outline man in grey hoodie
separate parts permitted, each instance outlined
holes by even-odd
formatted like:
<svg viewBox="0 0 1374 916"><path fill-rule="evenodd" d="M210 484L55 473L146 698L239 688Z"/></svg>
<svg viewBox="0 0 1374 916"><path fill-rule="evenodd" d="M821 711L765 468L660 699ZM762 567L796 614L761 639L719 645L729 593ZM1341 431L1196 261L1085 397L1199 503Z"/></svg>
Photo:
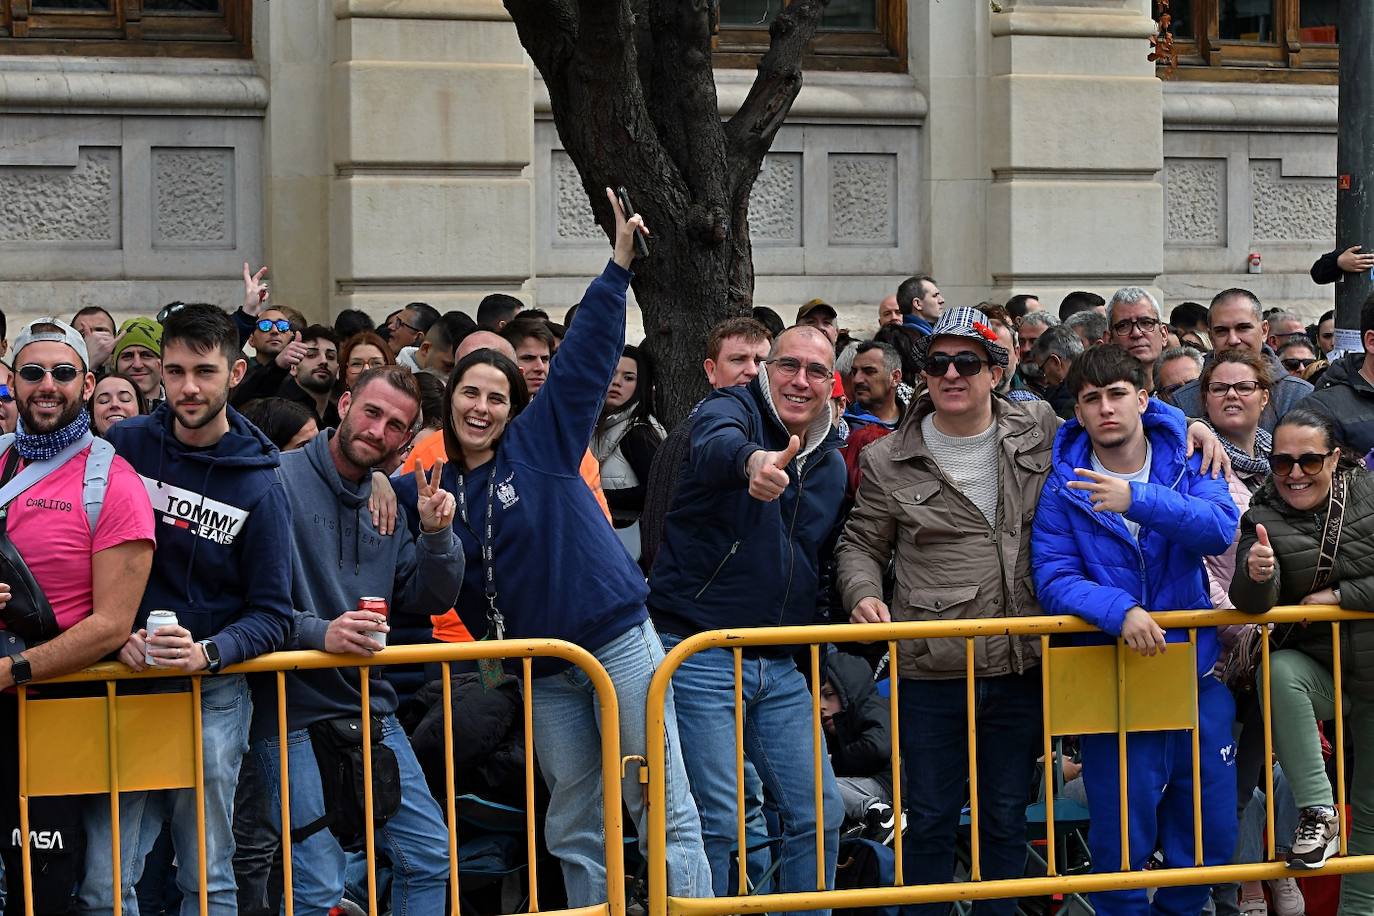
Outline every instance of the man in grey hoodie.
<svg viewBox="0 0 1374 916"><path fill-rule="evenodd" d="M414 377L402 367L390 366L365 372L339 401L340 427L317 436L307 447L282 455L282 471L292 510L293 562L294 648L370 656L379 648L371 633L388 631L386 621L374 612L357 610L360 596L384 597L393 621L425 621L455 605L464 569L463 552L452 530L456 498L428 480L420 482L417 504L398 508L419 515L418 537L407 524L397 524L390 535L378 533L366 508L371 489L371 468L386 464L411 437L420 420L420 396ZM443 913L448 868L446 827L407 738L394 716L398 697L375 668L369 678L372 716L382 718L381 741L394 752L400 769L401 807L376 833L377 848L388 853L393 869L392 913ZM327 719L359 716L362 702L358 669L334 668L295 672L286 676L292 831L324 821L326 813L343 803L360 804L360 800L325 798L307 726ZM319 830L292 844L295 906L298 912L324 913L340 902L344 886L345 855L329 830ZM277 799L280 781L275 694L271 682L259 684L251 755L257 774ZM270 816L279 832L279 804L272 804Z"/></svg>

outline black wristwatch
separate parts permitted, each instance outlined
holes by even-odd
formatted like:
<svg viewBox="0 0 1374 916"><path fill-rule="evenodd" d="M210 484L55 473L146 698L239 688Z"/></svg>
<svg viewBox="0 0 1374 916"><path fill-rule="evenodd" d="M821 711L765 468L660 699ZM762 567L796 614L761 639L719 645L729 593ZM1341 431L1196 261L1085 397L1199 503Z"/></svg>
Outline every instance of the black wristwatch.
<svg viewBox="0 0 1374 916"><path fill-rule="evenodd" d="M20 653L15 653L9 656L12 663L11 673L15 685L23 685L33 681L33 675L29 661Z"/></svg>
<svg viewBox="0 0 1374 916"><path fill-rule="evenodd" d="M221 667L221 658L217 648L211 640L206 639L198 642L197 645L203 649L207 660L207 669L211 674L218 673Z"/></svg>

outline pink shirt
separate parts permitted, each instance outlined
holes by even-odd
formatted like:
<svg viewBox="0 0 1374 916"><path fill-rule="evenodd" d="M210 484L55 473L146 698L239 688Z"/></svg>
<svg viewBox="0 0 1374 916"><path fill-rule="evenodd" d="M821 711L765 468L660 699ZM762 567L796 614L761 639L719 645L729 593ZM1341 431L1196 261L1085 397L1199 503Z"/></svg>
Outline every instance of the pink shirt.
<svg viewBox="0 0 1374 916"><path fill-rule="evenodd" d="M64 631L92 613L92 554L131 541L155 541L152 507L141 479L122 457L114 457L110 470L108 487L93 539L83 504L85 469L89 449L85 449L16 498L10 505L7 532L54 609L59 628Z"/></svg>

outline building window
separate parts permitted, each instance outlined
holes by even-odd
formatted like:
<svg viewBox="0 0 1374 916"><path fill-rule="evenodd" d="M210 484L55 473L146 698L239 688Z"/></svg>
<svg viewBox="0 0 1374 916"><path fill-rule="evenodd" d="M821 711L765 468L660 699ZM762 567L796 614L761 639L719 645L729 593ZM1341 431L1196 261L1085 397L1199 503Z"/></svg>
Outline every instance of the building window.
<svg viewBox="0 0 1374 916"><path fill-rule="evenodd" d="M906 0L830 0L819 31L803 61L804 68L827 70L906 71ZM769 45L768 26L790 0L720 0L715 62L718 67L754 67Z"/></svg>
<svg viewBox="0 0 1374 916"><path fill-rule="evenodd" d="M1338 8L1340 0L1170 0L1167 11L1172 18L1170 28L1177 53L1177 77L1198 79L1335 83L1337 74ZM1157 17L1166 11L1157 0L1154 7Z"/></svg>
<svg viewBox="0 0 1374 916"><path fill-rule="evenodd" d="M0 0L0 54L67 54L129 56L228 57L251 57L251 0Z"/></svg>

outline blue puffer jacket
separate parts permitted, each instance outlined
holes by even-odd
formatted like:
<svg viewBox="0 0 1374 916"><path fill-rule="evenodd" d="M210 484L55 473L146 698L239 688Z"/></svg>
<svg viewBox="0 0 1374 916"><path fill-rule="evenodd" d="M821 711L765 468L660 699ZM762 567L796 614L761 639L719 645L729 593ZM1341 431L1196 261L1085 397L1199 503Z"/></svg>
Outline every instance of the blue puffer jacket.
<svg viewBox="0 0 1374 916"><path fill-rule="evenodd" d="M682 467L677 494L666 520L664 539L651 572L649 610L659 631L684 636L715 628L814 624L817 615L820 555L838 523L845 490L846 474L837 433L828 427L814 449L796 456L786 470L791 481L779 499L767 503L750 497L745 469L749 456L759 450L785 449L790 436L768 403L762 387L766 377L762 374L748 385L716 390L700 405L692 425L690 451ZM829 418L824 413L812 430L817 437Z"/></svg>
<svg viewBox="0 0 1374 916"><path fill-rule="evenodd" d="M1153 451L1149 484L1130 483L1132 502L1124 517L1140 524L1139 541L1131 537L1120 513L1094 512L1086 491L1067 488L1076 468L1091 468L1091 442L1076 418L1062 426L1055 441L1053 466L1038 504L1031 547L1035 582L1042 607L1050 614L1076 614L1114 637L1119 636L1126 612L1137 605L1151 611L1212 608L1202 557L1227 550L1237 530L1239 515L1224 478L1201 474L1199 454L1186 460L1186 421L1181 411L1151 398L1142 420ZM1199 630L1198 674L1210 672L1218 656L1214 629ZM1167 642L1187 642L1187 630L1167 630ZM1079 644L1103 644L1108 638L1084 633Z"/></svg>

